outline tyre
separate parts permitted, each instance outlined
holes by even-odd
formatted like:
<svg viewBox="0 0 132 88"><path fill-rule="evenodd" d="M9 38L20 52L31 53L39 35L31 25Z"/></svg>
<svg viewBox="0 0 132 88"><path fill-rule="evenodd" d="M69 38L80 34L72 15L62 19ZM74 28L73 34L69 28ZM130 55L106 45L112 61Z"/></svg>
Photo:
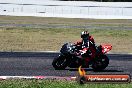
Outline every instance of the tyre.
<svg viewBox="0 0 132 88"><path fill-rule="evenodd" d="M58 58L54 58L53 62L52 63L53 67L57 70L61 70L65 69L68 65L67 59L63 56L59 56Z"/></svg>
<svg viewBox="0 0 132 88"><path fill-rule="evenodd" d="M94 71L101 71L105 69L108 65L109 64L109 60L107 56L106 55L102 55L101 57L93 61L92 67Z"/></svg>

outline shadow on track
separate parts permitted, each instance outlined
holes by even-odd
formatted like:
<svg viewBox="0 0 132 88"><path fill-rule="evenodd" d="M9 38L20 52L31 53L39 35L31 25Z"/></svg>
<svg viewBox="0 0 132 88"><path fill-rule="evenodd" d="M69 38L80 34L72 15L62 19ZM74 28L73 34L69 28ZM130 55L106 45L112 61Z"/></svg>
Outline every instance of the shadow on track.
<svg viewBox="0 0 132 88"><path fill-rule="evenodd" d="M112 70L104 69L106 70L98 71L97 72L124 72L125 71L117 70ZM71 68L73 69L69 68L64 70L74 71L78 71L78 68ZM96 72L97 71L94 71L93 70L93 69L88 68L84 68L85 71L90 71Z"/></svg>

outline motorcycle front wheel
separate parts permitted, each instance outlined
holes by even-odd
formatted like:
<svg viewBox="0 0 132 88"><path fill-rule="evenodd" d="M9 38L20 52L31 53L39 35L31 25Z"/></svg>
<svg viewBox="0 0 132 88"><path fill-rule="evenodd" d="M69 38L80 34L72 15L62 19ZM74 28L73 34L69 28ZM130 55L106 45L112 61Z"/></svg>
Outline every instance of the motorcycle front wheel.
<svg viewBox="0 0 132 88"><path fill-rule="evenodd" d="M55 57L52 63L53 67L57 70L61 70L65 69L68 65L68 64L67 60L65 56L60 56L56 58Z"/></svg>

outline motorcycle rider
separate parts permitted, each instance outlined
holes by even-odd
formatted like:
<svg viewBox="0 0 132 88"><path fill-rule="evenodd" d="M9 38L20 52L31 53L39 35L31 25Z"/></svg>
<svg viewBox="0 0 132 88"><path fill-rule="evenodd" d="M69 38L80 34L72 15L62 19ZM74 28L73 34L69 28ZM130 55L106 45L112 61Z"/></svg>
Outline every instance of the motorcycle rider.
<svg viewBox="0 0 132 88"><path fill-rule="evenodd" d="M78 41L76 43L74 43L78 50L78 52L75 53L76 56L81 56L82 59L82 61L85 61L86 60L87 61L87 64L90 60L89 59L86 59L86 57L94 56L92 54L94 54L95 52L94 49L93 50L90 50L92 46L93 48L95 48L95 43L93 37L89 35L89 32L86 31L81 32L81 38L83 39L81 41ZM85 59L85 60L84 60Z"/></svg>
<svg viewBox="0 0 132 88"><path fill-rule="evenodd" d="M93 37L88 34L90 33L86 31L82 31L84 32L81 32L81 36L82 40L80 41L75 42L77 43L73 43L77 46L80 46L80 48L87 47L85 48L89 48L89 44L90 40L93 44L95 43Z"/></svg>

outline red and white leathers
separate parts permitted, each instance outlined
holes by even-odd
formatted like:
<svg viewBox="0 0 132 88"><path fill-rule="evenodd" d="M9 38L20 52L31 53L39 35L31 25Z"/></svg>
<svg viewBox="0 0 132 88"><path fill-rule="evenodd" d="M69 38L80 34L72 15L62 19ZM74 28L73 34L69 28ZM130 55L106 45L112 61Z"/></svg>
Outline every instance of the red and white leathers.
<svg viewBox="0 0 132 88"><path fill-rule="evenodd" d="M95 46L92 46L91 43L94 44L95 43L93 38L94 37L90 36L86 39L88 39L87 44L89 45L85 47L84 45L83 47L84 40L83 39L80 41L76 41L78 42L74 43L78 48L79 49L77 53L76 51L76 55L83 59L86 59L84 60L88 63L90 60L89 55L91 58L95 56L95 54L94 56L96 49L95 51ZM88 55L89 53L88 57L85 57L84 53L85 55L87 51L88 53L89 51Z"/></svg>
<svg viewBox="0 0 132 88"><path fill-rule="evenodd" d="M76 43L73 43L78 46L78 45L82 45L83 44L83 40L79 40L81 41L77 41ZM89 42L90 41L93 43L95 43L94 40L92 36L89 36L88 40L89 38Z"/></svg>
<svg viewBox="0 0 132 88"><path fill-rule="evenodd" d="M91 47L89 43L92 42L94 44L95 43L93 38L94 37L90 36L87 38L88 42L87 44L89 45L85 47L84 45L83 47L83 39L79 41L78 41L75 43L74 43L78 48L80 52L81 50L80 54L82 52L83 53L87 50L83 48L87 48L88 51L90 47Z"/></svg>

